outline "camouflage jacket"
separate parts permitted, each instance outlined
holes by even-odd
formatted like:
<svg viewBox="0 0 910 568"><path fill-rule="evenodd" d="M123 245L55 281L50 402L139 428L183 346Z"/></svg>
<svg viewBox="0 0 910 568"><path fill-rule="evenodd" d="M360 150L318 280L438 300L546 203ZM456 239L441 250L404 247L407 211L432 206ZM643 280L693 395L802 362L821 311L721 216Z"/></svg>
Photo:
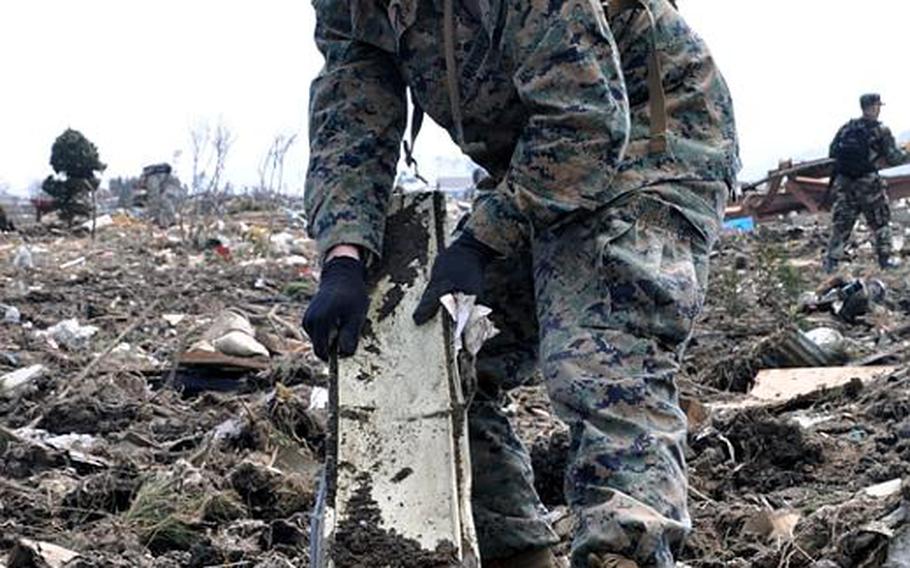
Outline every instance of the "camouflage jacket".
<svg viewBox="0 0 910 568"><path fill-rule="evenodd" d="M842 134L853 124L858 121L866 122L867 126L871 130L869 136L869 162L879 168L893 167L902 165L910 162L910 153L899 147L890 129L878 120L862 117L849 121L840 128L830 146L829 156L834 158L836 145Z"/></svg>
<svg viewBox="0 0 910 568"><path fill-rule="evenodd" d="M483 193L465 229L504 255L526 246L530 232L548 227L578 210L597 208L623 193L666 180L732 180L739 166L732 102L725 83L703 41L693 33L668 0L643 0L649 9L636 8L607 16L597 0L455 0L455 55L463 127L462 150L500 181L497 190ZM310 130L311 155L306 185L306 199L312 233L322 253L338 243L355 244L379 255L386 211L407 119L406 89L427 114L457 138L447 89L443 34L443 0L313 0L317 15L316 41L326 63L311 87ZM669 121L667 150L657 155L649 152L648 56L653 44L660 52ZM709 218L717 204L697 204Z"/></svg>

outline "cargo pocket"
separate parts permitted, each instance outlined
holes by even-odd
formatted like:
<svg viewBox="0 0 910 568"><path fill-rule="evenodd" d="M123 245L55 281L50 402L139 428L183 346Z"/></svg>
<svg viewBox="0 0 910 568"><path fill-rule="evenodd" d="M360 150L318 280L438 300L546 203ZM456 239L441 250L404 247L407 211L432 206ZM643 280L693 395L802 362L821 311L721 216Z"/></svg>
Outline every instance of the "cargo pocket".
<svg viewBox="0 0 910 568"><path fill-rule="evenodd" d="M890 222L891 213L887 190L887 182L881 179L876 182L871 199L869 194L861 196L866 201L867 205L865 206L867 210L866 219L871 229L875 230L887 226Z"/></svg>
<svg viewBox="0 0 910 568"><path fill-rule="evenodd" d="M702 299L691 242L691 235L681 229L686 222L671 208L641 199L623 215L605 219L597 239L599 251L597 277L609 302L609 313L591 314L587 325L624 330L636 336L656 338L669 346L675 346L687 339L695 319L701 308Z"/></svg>

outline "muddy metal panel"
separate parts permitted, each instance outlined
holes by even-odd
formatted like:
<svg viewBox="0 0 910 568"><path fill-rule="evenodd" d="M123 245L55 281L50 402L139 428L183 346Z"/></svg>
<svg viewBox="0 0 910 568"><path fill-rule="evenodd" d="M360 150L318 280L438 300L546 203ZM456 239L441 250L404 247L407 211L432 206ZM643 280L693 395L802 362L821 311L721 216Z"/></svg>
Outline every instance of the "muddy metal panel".
<svg viewBox="0 0 910 568"><path fill-rule="evenodd" d="M443 195L436 193L420 193L396 197L388 220L382 265L374 279L369 319L357 356L337 362L337 382L332 390L333 424L326 479L321 496L321 542L314 549L313 566L321 567L364 565L377 566L395 565L395 555L426 557L429 564L477 566L477 554L470 508L470 481L463 399L452 352L451 329L444 317L418 328L410 318L429 276L430 266L445 237Z"/></svg>

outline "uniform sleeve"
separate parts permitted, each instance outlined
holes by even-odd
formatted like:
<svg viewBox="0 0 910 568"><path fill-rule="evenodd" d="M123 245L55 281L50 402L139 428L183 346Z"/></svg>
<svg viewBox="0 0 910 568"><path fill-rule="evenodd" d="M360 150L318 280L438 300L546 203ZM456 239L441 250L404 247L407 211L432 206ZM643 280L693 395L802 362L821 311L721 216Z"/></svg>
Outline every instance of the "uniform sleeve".
<svg viewBox="0 0 910 568"><path fill-rule="evenodd" d="M910 162L910 154L898 146L892 132L886 127L882 127L879 142L879 153L881 158L887 165L892 167L902 165Z"/></svg>
<svg viewBox="0 0 910 568"><path fill-rule="evenodd" d="M592 209L598 205L595 195L609 186L628 143L630 128L628 96L614 39L598 2L581 0L554 2L534 0L521 29L507 40L515 43L512 51L520 63L512 80L529 115L512 157L507 174L498 188L477 202L466 228L479 240L503 254L510 254L524 246L532 229L539 230L580 209Z"/></svg>
<svg viewBox="0 0 910 568"><path fill-rule="evenodd" d="M316 42L325 59L324 67L311 86L309 121L310 155L305 190L305 202L311 236L317 240L320 258L337 243L357 245L377 256L381 253L387 207L394 180L402 135L406 124L406 89L391 54L372 44L354 39L348 2L315 2L317 11Z"/></svg>

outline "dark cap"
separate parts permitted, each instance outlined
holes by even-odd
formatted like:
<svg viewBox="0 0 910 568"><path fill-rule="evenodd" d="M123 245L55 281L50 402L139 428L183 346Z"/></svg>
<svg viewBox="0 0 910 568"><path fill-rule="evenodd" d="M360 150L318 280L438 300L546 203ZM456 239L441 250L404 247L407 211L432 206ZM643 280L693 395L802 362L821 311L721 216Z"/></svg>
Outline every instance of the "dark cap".
<svg viewBox="0 0 910 568"><path fill-rule="evenodd" d="M881 100L881 96L876 93L871 93L869 94L865 94L861 96L860 101L861 107L864 109L876 104L884 104Z"/></svg>

